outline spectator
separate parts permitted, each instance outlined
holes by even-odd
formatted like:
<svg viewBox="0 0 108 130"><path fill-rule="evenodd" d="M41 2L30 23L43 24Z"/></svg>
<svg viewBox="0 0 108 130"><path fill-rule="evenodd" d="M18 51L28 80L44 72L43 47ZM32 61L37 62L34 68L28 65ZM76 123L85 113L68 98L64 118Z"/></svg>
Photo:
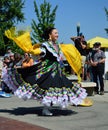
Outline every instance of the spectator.
<svg viewBox="0 0 108 130"><path fill-rule="evenodd" d="M5 56L3 60L3 64L1 76L1 85L2 91L8 93L12 92L8 85L9 85L8 79L8 75L7 72L9 68L10 62L10 60L8 56Z"/></svg>
<svg viewBox="0 0 108 130"><path fill-rule="evenodd" d="M7 56L4 56L3 63L3 67L8 68L9 68L10 60L11 59Z"/></svg>
<svg viewBox="0 0 108 130"><path fill-rule="evenodd" d="M10 61L9 68L13 68L14 66L14 59L15 61L14 57L14 53L10 53L9 55Z"/></svg>
<svg viewBox="0 0 108 130"><path fill-rule="evenodd" d="M86 76L86 80L88 77L90 81L93 82L93 77L92 70L91 61L92 49L90 47L88 54L87 55L86 62L87 68L85 69L87 69L86 73L87 71Z"/></svg>
<svg viewBox="0 0 108 130"><path fill-rule="evenodd" d="M30 55L29 53L25 53L24 55L24 59L22 63L22 68L29 67L33 65L34 64L34 60L33 59Z"/></svg>
<svg viewBox="0 0 108 130"><path fill-rule="evenodd" d="M96 84L95 90L95 94L99 94L99 90L100 92L100 95L104 95L104 78L103 80L104 69L105 57L106 59L105 54L100 48L101 48L101 43L100 42L96 42L94 45L94 48L92 52L91 59L92 70L93 76L93 80ZM99 89L99 82L100 84L100 91Z"/></svg>
<svg viewBox="0 0 108 130"><path fill-rule="evenodd" d="M23 59L21 55L22 54L16 53L14 55L14 68L21 68L22 67L22 63Z"/></svg>
<svg viewBox="0 0 108 130"><path fill-rule="evenodd" d="M6 54L5 53L4 58L6 56L10 57L10 55L12 52L11 48L9 47L7 47Z"/></svg>
<svg viewBox="0 0 108 130"><path fill-rule="evenodd" d="M81 55L82 59L82 80L84 80L84 72L85 74L84 69L85 63L87 54L86 50L87 52L86 47L87 49L87 42L85 40L84 35L80 35L82 36L72 37L71 38L72 41L73 39L75 46L78 50Z"/></svg>

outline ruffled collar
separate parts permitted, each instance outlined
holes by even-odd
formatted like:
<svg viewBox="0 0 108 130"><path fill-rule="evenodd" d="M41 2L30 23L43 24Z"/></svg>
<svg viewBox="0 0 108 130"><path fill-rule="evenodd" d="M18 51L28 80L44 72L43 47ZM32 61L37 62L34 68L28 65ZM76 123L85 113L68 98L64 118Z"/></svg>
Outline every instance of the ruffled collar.
<svg viewBox="0 0 108 130"><path fill-rule="evenodd" d="M58 51L54 48L53 44L50 40L50 42L45 42L41 44L46 47L48 51L52 53L54 57L55 56L57 59L57 61L60 61L60 57L59 59L61 53L59 45L57 45L58 47Z"/></svg>

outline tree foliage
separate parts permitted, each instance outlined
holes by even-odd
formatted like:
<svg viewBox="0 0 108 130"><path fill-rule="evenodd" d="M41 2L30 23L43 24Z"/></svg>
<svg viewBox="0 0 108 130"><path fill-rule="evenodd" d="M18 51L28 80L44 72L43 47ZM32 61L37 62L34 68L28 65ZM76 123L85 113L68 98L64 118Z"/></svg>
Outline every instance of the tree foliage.
<svg viewBox="0 0 108 130"><path fill-rule="evenodd" d="M31 24L33 32L32 33L32 37L33 43L42 42L43 42L42 35L44 31L47 27L54 27L55 24L54 24L56 13L56 11L58 7L57 4L54 9L51 10L51 6L52 7L50 3L49 2L45 2L47 1L45 0L44 1L40 6L40 7L39 9L35 0L34 2L34 6L37 19L37 21L33 19Z"/></svg>
<svg viewBox="0 0 108 130"><path fill-rule="evenodd" d="M14 46L13 46L14 42L12 45L12 41L11 41L4 36L4 31L14 26L19 22L24 22L25 18L24 17L24 12L23 14L22 10L24 7L24 5L25 1L23 0L1 0L0 3L0 50L5 50L6 47L9 46L9 45L16 48L15 44Z"/></svg>
<svg viewBox="0 0 108 130"><path fill-rule="evenodd" d="M107 18L107 22L108 20L108 9L106 7L105 10ZM106 33L108 34L108 28L105 28Z"/></svg>

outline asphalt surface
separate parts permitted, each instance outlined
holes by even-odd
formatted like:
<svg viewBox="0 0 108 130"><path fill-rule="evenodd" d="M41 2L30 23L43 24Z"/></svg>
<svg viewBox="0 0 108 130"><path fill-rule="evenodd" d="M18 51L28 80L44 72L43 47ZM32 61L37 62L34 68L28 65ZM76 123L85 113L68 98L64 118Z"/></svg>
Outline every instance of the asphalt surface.
<svg viewBox="0 0 108 130"><path fill-rule="evenodd" d="M89 107L75 106L69 106L67 110L61 110L59 107L55 106L50 110L55 114L51 117L46 117L41 114L43 107L40 103L35 100L31 100L23 101L24 100L18 98L13 95L12 97L8 98L4 98L0 97L0 130L48 130L46 129L53 130L108 130L108 82L106 79L105 84L105 94L103 95L99 95L89 96L88 98L92 99L93 101L93 105Z"/></svg>

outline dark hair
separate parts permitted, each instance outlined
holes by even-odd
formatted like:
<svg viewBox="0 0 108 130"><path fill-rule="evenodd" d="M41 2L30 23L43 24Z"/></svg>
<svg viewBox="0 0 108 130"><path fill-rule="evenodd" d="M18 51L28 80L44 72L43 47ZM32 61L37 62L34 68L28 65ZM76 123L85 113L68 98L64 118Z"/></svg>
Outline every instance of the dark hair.
<svg viewBox="0 0 108 130"><path fill-rule="evenodd" d="M15 60L19 60L22 59L22 58L21 54L16 52L14 55Z"/></svg>
<svg viewBox="0 0 108 130"><path fill-rule="evenodd" d="M96 42L92 45L95 47L97 47L101 46L101 43L100 42Z"/></svg>
<svg viewBox="0 0 108 130"><path fill-rule="evenodd" d="M82 41L83 44L86 45L87 45L87 42L86 41Z"/></svg>
<svg viewBox="0 0 108 130"><path fill-rule="evenodd" d="M6 50L11 50L10 46L8 46Z"/></svg>
<svg viewBox="0 0 108 130"><path fill-rule="evenodd" d="M42 36L42 37L44 40L48 40L49 38L49 34L51 34L53 32L51 31L57 28L51 27L48 28L47 27Z"/></svg>
<svg viewBox="0 0 108 130"><path fill-rule="evenodd" d="M10 58L8 56L4 56L3 60L4 59L5 60Z"/></svg>
<svg viewBox="0 0 108 130"><path fill-rule="evenodd" d="M24 55L24 57L26 53L29 57L31 56L30 53L25 52Z"/></svg>

